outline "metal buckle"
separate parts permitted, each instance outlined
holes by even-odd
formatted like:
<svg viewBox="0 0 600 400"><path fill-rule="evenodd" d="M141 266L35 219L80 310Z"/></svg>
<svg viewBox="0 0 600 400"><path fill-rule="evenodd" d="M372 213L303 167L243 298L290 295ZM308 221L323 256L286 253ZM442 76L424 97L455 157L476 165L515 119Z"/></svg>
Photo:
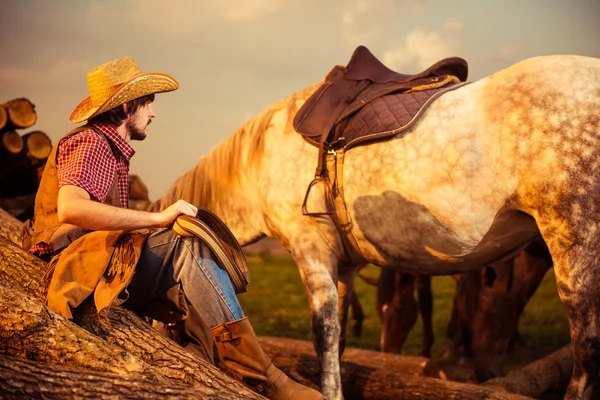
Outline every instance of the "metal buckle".
<svg viewBox="0 0 600 400"><path fill-rule="evenodd" d="M232 334L229 332L225 332L217 337L217 342L231 341L233 338Z"/></svg>

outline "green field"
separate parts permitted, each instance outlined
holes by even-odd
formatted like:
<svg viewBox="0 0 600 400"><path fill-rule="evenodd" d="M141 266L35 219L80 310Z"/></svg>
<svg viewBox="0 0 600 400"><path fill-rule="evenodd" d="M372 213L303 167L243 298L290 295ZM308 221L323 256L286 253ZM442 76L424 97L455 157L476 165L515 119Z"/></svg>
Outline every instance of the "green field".
<svg viewBox="0 0 600 400"><path fill-rule="evenodd" d="M255 258L250 258L251 284L248 292L238 296L258 335L311 340L307 298L297 269L290 257L270 257L268 262ZM540 287L526 308L520 320L519 329L527 347L518 351L508 359L508 365L517 365L532 361L569 343L569 333L565 310L557 294L553 270L549 270ZM433 320L435 341L432 351L432 358L440 361L450 345L450 340L445 337L445 332L451 313L455 281L450 277L445 276L432 278L432 288L434 295L434 316ZM379 348L380 321L375 309L376 288L368 285L360 279L356 280L356 289L365 313L362 338L356 339L348 332L348 346L374 350ZM403 349L403 354L418 355L421 343L422 328L419 320L407 339ZM373 277L379 277L379 268L370 266L361 271L361 274Z"/></svg>

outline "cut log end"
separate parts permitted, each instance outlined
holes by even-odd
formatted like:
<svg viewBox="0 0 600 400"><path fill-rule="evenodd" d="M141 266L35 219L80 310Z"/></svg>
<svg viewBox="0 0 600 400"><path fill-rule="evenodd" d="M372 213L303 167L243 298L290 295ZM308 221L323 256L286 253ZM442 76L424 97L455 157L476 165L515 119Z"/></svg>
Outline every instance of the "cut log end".
<svg viewBox="0 0 600 400"><path fill-rule="evenodd" d="M21 152L24 146L23 140L19 134L15 131L6 131L2 133L2 144L3 148L7 150L8 152L13 154L17 154Z"/></svg>
<svg viewBox="0 0 600 400"><path fill-rule="evenodd" d="M37 119L37 115L35 110L35 106L32 102L25 98L18 98L8 101L6 104L9 119L14 126L20 128L27 128L35 124Z"/></svg>
<svg viewBox="0 0 600 400"><path fill-rule="evenodd" d="M0 130L4 128L7 122L8 118L6 109L1 103L0 106Z"/></svg>
<svg viewBox="0 0 600 400"><path fill-rule="evenodd" d="M51 151L52 147L52 143L49 137L43 132L38 130L39 131L28 132L23 138L26 145L28 154L29 156L38 160L42 160L46 159L49 155Z"/></svg>

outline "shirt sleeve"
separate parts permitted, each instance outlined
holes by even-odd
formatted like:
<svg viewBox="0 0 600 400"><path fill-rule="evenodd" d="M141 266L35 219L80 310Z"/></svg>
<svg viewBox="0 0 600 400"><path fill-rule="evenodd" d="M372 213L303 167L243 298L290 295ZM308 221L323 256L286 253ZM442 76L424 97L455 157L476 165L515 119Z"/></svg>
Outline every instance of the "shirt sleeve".
<svg viewBox="0 0 600 400"><path fill-rule="evenodd" d="M63 140L59 145L57 160L57 169L59 188L66 185L75 185L89 192L91 198L100 202L104 202L113 183L116 165L113 155L107 143L90 129L76 134Z"/></svg>

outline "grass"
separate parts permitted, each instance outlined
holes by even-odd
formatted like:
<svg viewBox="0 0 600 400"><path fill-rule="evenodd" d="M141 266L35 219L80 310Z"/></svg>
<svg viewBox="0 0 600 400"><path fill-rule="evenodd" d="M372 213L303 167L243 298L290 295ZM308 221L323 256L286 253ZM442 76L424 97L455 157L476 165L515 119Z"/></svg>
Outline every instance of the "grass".
<svg viewBox="0 0 600 400"><path fill-rule="evenodd" d="M250 319L258 335L284 337L307 340L311 340L310 325L307 298L299 273L292 259L288 257L270 257L268 263L258 258L250 259L251 282L249 292L238 296L246 314ZM520 332L527 346L525 351L521 351L508 358L508 364L519 364L532 361L568 344L570 340L566 312L557 294L553 270L549 270L537 291L530 301L521 317L519 326ZM446 327L450 318L455 284L451 277L443 276L432 278L432 289L434 296L434 315L433 319L435 342L432 351L432 359L441 359L451 343L445 336ZM355 338L348 330L348 346L373 350L378 349L381 324L375 309L376 288L368 285L360 279L356 280L356 289L365 313L362 338ZM421 345L422 329L420 319L411 332L403 348L403 354L417 355ZM372 277L379 277L379 267L369 266L362 270L361 274Z"/></svg>

